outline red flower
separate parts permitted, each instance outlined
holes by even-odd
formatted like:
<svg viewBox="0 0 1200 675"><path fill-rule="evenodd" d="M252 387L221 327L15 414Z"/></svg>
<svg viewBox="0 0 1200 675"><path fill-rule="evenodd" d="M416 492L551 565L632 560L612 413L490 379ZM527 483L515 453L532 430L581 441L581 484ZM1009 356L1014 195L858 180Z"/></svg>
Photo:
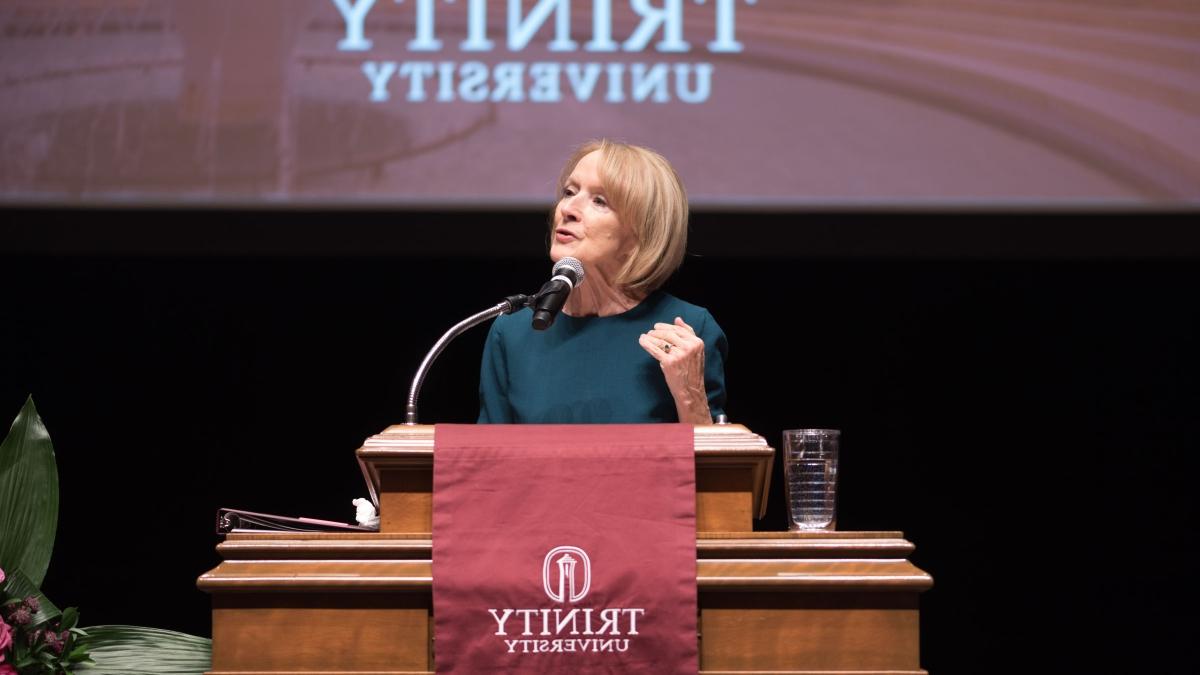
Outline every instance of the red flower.
<svg viewBox="0 0 1200 675"><path fill-rule="evenodd" d="M22 604L17 606L9 613L9 620L16 625L24 625L29 623L32 617L32 614L27 606Z"/></svg>
<svg viewBox="0 0 1200 675"><path fill-rule="evenodd" d="M11 627L0 618L0 664L5 660L4 653L9 647L12 642L13 631Z"/></svg>
<svg viewBox="0 0 1200 675"><path fill-rule="evenodd" d="M67 633L65 632L60 634L50 630L47 630L44 635L44 642L53 652L60 653L63 651L65 640Z"/></svg>
<svg viewBox="0 0 1200 675"><path fill-rule="evenodd" d="M19 675L17 671L12 666L8 664L0 663L0 675Z"/></svg>

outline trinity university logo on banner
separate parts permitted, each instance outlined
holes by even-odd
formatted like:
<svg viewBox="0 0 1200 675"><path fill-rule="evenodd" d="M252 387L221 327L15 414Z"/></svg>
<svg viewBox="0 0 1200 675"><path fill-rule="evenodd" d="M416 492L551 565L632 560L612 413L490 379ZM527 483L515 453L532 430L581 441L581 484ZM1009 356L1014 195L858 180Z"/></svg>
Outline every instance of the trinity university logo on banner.
<svg viewBox="0 0 1200 675"><path fill-rule="evenodd" d="M586 553L578 547L561 546L551 550L545 557L542 574L544 587L548 597L558 603L575 603L583 599L590 589L591 575L591 562ZM577 586L577 566L581 571L582 581ZM552 582L557 565L557 586Z"/></svg>
<svg viewBox="0 0 1200 675"><path fill-rule="evenodd" d="M583 549L573 546L559 546L552 549L544 556L541 568L542 587L548 600L557 605L552 607L487 609L496 625L497 648L504 653L536 654L549 653L626 653L638 635L639 621L645 621L645 608L618 608L587 606L585 602L592 585L592 561Z"/></svg>

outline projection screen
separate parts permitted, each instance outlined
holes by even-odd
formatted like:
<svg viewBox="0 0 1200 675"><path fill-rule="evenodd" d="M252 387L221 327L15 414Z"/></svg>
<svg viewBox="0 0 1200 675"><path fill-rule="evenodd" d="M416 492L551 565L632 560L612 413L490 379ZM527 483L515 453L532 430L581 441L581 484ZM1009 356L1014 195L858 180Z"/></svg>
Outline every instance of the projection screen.
<svg viewBox="0 0 1200 675"><path fill-rule="evenodd" d="M68 204L293 204L513 208L541 207L554 197L558 170L573 146L604 136L654 147L678 166L696 208L785 208L827 205L1195 205L1200 199L1200 4L1187 0L6 0L0 7L0 202Z"/></svg>

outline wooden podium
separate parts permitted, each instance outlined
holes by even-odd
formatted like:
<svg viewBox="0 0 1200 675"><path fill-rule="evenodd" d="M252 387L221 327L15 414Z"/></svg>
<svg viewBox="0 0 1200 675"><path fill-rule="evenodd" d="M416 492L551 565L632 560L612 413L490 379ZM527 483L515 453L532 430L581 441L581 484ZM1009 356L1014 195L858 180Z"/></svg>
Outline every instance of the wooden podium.
<svg viewBox="0 0 1200 675"><path fill-rule="evenodd" d="M775 449L741 425L696 426L698 599L700 668L703 673L920 673L918 595L932 586L932 578L906 560L914 548L899 532L753 532L753 520L764 515ZM372 675L432 672L434 651L431 586L431 532L433 427L396 425L367 440L356 453L380 510L381 525L379 533L317 533L233 532L216 548L224 561L198 579L198 588L213 595L213 675L291 674L308 673Z"/></svg>

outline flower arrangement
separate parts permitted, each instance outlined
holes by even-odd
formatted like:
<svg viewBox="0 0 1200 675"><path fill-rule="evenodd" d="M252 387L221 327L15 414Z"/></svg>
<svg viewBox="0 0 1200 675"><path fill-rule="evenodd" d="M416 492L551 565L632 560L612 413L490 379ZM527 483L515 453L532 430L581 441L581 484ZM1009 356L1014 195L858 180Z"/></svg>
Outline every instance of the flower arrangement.
<svg viewBox="0 0 1200 675"><path fill-rule="evenodd" d="M81 664L91 664L87 648L77 643L80 637L86 637L86 632L76 626L79 614L75 608L65 609L57 620L47 620L39 614L41 604L36 594L21 598L10 598L0 590L0 675L46 675L71 674L73 668ZM7 574L0 567L0 589L2 589Z"/></svg>
<svg viewBox="0 0 1200 675"><path fill-rule="evenodd" d="M59 489L56 462L50 437L29 397L0 446L0 541L0 675L197 675L211 670L211 639L156 628L125 625L78 626L79 613L75 607L60 610L40 589L49 565L57 528Z"/></svg>

